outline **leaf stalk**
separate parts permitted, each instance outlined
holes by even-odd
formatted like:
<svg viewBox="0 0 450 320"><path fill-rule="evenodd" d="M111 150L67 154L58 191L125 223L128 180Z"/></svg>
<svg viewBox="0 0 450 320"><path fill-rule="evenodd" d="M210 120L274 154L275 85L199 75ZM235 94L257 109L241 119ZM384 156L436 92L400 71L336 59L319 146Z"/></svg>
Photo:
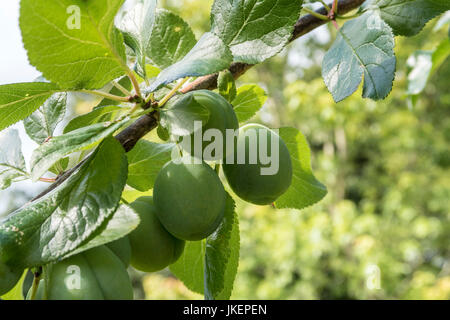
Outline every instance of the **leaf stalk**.
<svg viewBox="0 0 450 320"><path fill-rule="evenodd" d="M112 81L112 84L123 93L123 94L127 96L131 96L133 94L125 88L116 81Z"/></svg>
<svg viewBox="0 0 450 320"><path fill-rule="evenodd" d="M136 93L139 97L142 97L142 94L140 88L139 83L137 79L131 70L128 74L128 76L130 79L133 85L134 89Z"/></svg>
<svg viewBox="0 0 450 320"><path fill-rule="evenodd" d="M120 102L129 102L129 98L128 97L124 97L118 96L103 92L94 90L86 90L84 89L79 92L95 95L112 100Z"/></svg>
<svg viewBox="0 0 450 320"><path fill-rule="evenodd" d="M163 99L159 101L158 106L160 107L164 106L167 102L169 100L174 96L177 92L189 79L189 77L186 77L175 86Z"/></svg>
<svg viewBox="0 0 450 320"><path fill-rule="evenodd" d="M303 10L309 14L310 14L317 18L325 21L329 21L330 19L330 18L317 12L306 7L303 7L302 10Z"/></svg>

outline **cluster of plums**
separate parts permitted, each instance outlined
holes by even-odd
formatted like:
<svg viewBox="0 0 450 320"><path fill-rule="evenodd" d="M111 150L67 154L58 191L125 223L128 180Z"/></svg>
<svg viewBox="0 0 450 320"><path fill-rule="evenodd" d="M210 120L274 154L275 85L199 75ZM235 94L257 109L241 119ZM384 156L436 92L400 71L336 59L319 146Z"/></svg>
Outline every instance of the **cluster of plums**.
<svg viewBox="0 0 450 320"><path fill-rule="evenodd" d="M141 223L133 232L121 239L68 258L60 262L47 266L45 276L36 295L36 299L131 299L133 295L131 283L126 270L129 264L141 271L152 272L160 270L177 261L184 249L185 241L194 241L205 239L217 229L223 219L226 200L226 193L217 172L202 160L196 162L189 156L191 161L170 161L161 170L156 179L152 197L141 197L129 205L140 215ZM292 165L288 149L280 137L273 131L261 125L251 124L239 128L239 134L235 139L234 153L235 159L237 150L245 150L247 157L250 150L250 144L245 134L253 131L260 137L265 135L268 142L278 139L279 163L278 172L272 175L261 175L261 168L267 165L258 160L255 164L222 163L223 171L231 188L237 196L248 202L260 205L271 204L289 188L292 178ZM209 109L210 119L203 125L203 129L215 128L221 131L225 137L226 129L238 129L239 124L232 106L219 94L205 90L199 90L185 95L174 103L198 103ZM0 294L10 290L20 276L14 273L0 263ZM224 145L224 157L229 156ZM73 276L77 274L81 276L78 280Z"/></svg>

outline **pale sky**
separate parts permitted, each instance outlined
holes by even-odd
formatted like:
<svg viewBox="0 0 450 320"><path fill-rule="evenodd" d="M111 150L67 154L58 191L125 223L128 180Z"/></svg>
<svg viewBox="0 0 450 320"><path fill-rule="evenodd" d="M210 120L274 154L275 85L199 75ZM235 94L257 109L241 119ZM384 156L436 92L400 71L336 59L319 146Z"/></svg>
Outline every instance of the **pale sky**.
<svg viewBox="0 0 450 320"><path fill-rule="evenodd" d="M18 23L19 13L19 0L6 0L0 1L0 30L2 47L0 53L0 84L3 84L19 82L28 82L33 80L41 74L38 71L28 63L27 56L22 44L20 31Z"/></svg>
<svg viewBox="0 0 450 320"><path fill-rule="evenodd" d="M19 11L19 0L0 0L0 37L2 45L0 52L0 85L4 84L20 82L31 82L41 74L28 63L26 52L22 44L20 31L18 23ZM18 129L22 142L22 148L27 165L32 152L37 146L25 133L21 123L12 127ZM46 185L43 183L32 183L28 181L25 181L14 184L10 190L21 190L30 195L35 195ZM25 200L21 197L15 197L14 192L0 191L0 218L7 202L7 197L12 196L14 201L19 205Z"/></svg>

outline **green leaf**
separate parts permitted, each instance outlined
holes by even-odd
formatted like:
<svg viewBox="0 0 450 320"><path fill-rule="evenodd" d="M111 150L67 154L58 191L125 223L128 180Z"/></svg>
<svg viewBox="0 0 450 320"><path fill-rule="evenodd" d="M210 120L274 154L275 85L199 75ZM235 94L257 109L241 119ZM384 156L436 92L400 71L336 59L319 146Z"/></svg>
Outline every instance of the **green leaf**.
<svg viewBox="0 0 450 320"><path fill-rule="evenodd" d="M147 76L149 79L156 78L159 74L161 71L161 69L155 66L148 64L146 66L146 70Z"/></svg>
<svg viewBox="0 0 450 320"><path fill-rule="evenodd" d="M21 0L20 17L20 24L24 46L27 51L30 63L43 73L45 78L58 84L63 88L80 89L96 89L101 88L110 81L119 77L129 70L125 62L125 52L122 35L114 26L114 18L124 0L97 0L93 1L79 0Z"/></svg>
<svg viewBox="0 0 450 320"><path fill-rule="evenodd" d="M207 123L210 115L209 109L196 101L193 95L184 95L177 99L170 100L166 108L161 110L160 115L160 124L169 131L170 134L176 136L184 136L189 135L194 132L195 126L194 121L200 121L203 123Z"/></svg>
<svg viewBox="0 0 450 320"><path fill-rule="evenodd" d="M0 300L24 300L23 291L23 286L28 270L25 270L22 276L16 285L7 293L2 296L0 296Z"/></svg>
<svg viewBox="0 0 450 320"><path fill-rule="evenodd" d="M150 42L153 25L155 20L156 0L144 0L139 2L129 11L125 15L120 22L119 29L122 31L125 43L133 50L136 56L137 64L137 72L145 78L146 78L146 50Z"/></svg>
<svg viewBox="0 0 450 320"><path fill-rule="evenodd" d="M157 134L159 138L163 141L168 141L170 139L170 135L167 129L166 129L160 125L157 128Z"/></svg>
<svg viewBox="0 0 450 320"><path fill-rule="evenodd" d="M11 183L27 179L29 178L21 148L21 141L17 129L7 129L7 130L0 132L0 189L5 189L9 187Z"/></svg>
<svg viewBox="0 0 450 320"><path fill-rule="evenodd" d="M60 258L75 250L94 234L116 211L126 182L127 172L127 162L124 149L117 140L112 137L104 140L101 144L92 154L72 175L53 190L37 200L33 201L16 211L0 222L0 245L2 249L3 259L11 265L26 267L33 267L47 264Z"/></svg>
<svg viewBox="0 0 450 320"><path fill-rule="evenodd" d="M293 171L293 176L292 183L287 192L277 199L274 205L278 208L287 208L302 209L318 202L324 198L327 193L326 187L316 179L312 172L311 163L311 154L310 149L306 140L302 133L294 128L286 127L279 129L279 134L287 146L291 156Z"/></svg>
<svg viewBox="0 0 450 320"><path fill-rule="evenodd" d="M152 190L144 192L141 192L131 188L127 188L123 191L122 195L122 199L129 203L133 202L139 198L142 197L148 196L152 196L153 193Z"/></svg>
<svg viewBox="0 0 450 320"><path fill-rule="evenodd" d="M202 294L204 293L204 258L206 247L206 243L205 239L200 241L187 241L182 255L176 262L169 267L171 272L190 290Z"/></svg>
<svg viewBox="0 0 450 320"><path fill-rule="evenodd" d="M131 79L127 76L125 76L118 80L118 84L122 86L129 91L131 91L132 87ZM104 106L116 105L119 102L109 99L105 98L94 108L98 108ZM119 89L114 86L113 86L109 92L110 94L118 96L124 96L124 94Z"/></svg>
<svg viewBox="0 0 450 320"><path fill-rule="evenodd" d="M301 0L296 1L288 0L255 0L247 1L225 0L215 0L211 13L211 30L223 40L225 44L229 45L234 57L234 61L242 62L252 64L259 63L277 54L285 47L292 35L293 28L299 17L302 4Z"/></svg>
<svg viewBox="0 0 450 320"><path fill-rule="evenodd" d="M179 79L191 76L201 76L215 73L228 68L232 61L232 55L228 47L223 43L221 39L211 33L205 33L192 49L182 60L161 71L161 72L149 88L151 92L155 91L164 85Z"/></svg>
<svg viewBox="0 0 450 320"><path fill-rule="evenodd" d="M58 175L62 173L68 168L69 162L69 157L64 157L66 158L61 159L54 164L49 170L51 172L55 174L56 175Z"/></svg>
<svg viewBox="0 0 450 320"><path fill-rule="evenodd" d="M183 282L188 289L201 294L205 294L205 299L229 299L237 271L239 256L239 227L233 199L227 193L227 201L224 220L217 230L209 237L205 240L192 242L186 242L185 250L179 260L174 264L170 266L170 270Z"/></svg>
<svg viewBox="0 0 450 320"><path fill-rule="evenodd" d="M140 140L132 150L127 154L129 165L129 173L127 183L130 186L142 192L152 189L157 175L164 164L171 160L171 152L175 144L159 144L144 140Z"/></svg>
<svg viewBox="0 0 450 320"><path fill-rule="evenodd" d="M434 51L432 57L432 61L433 65L432 67L431 74L432 74L441 66L448 57L450 54L450 39L448 38L443 40L442 41Z"/></svg>
<svg viewBox="0 0 450 320"><path fill-rule="evenodd" d="M378 12L383 20L392 28L395 35L412 36L420 32L428 21L445 11L450 9L450 1L446 0L373 0L365 5L366 10Z"/></svg>
<svg viewBox="0 0 450 320"><path fill-rule="evenodd" d="M424 89L429 79L432 75L440 66L450 54L450 43L449 39L444 39L436 49L432 51L416 51L413 55L408 58L408 64L413 68L408 75L408 86L407 93L410 95L416 95L421 93Z"/></svg>
<svg viewBox="0 0 450 320"><path fill-rule="evenodd" d="M60 136L54 137L36 149L33 153L31 159L31 170L32 180L37 181L55 162L71 153L92 148L93 147L107 137L111 135L130 120L127 118L117 123L106 122L95 124L75 130Z"/></svg>
<svg viewBox="0 0 450 320"><path fill-rule="evenodd" d="M32 82L30 83L21 83L2 85L0 87L0 131L13 124L27 117L37 109L53 94L60 91L57 85L52 83L40 82Z"/></svg>
<svg viewBox="0 0 450 320"><path fill-rule="evenodd" d="M64 129L64 134L96 123L103 122L109 122L114 120L121 111L123 111L123 108L116 106L104 106L96 108L92 111L86 114L76 117L69 122Z"/></svg>
<svg viewBox="0 0 450 320"><path fill-rule="evenodd" d="M49 98L40 108L24 120L24 125L26 132L30 138L39 144L41 144L48 138L53 136L54 131L57 126L64 118L66 109L67 93L56 93Z"/></svg>
<svg viewBox="0 0 450 320"><path fill-rule="evenodd" d="M375 100L383 99L390 93L395 74L396 61L393 49L394 47L394 39L390 28L376 13L368 12L357 18L346 22L340 30L337 38L330 50L325 54L322 67L322 75L325 82L335 101L338 102L351 95L358 87L364 74L363 97L367 97Z"/></svg>
<svg viewBox="0 0 450 320"><path fill-rule="evenodd" d="M147 63L145 68L147 80L156 78L159 74L162 71L157 67ZM140 75L136 73L139 83L141 83L145 81L145 79ZM147 92L148 88L146 87L143 88L143 93ZM135 72L137 70L136 65L134 68Z"/></svg>
<svg viewBox="0 0 450 320"><path fill-rule="evenodd" d="M219 92L227 101L232 102L235 98L237 93L235 81L233 76L231 72L227 69L227 70L220 72L218 78L218 88Z"/></svg>
<svg viewBox="0 0 450 320"><path fill-rule="evenodd" d="M125 236L131 232L139 225L140 221L139 215L130 207L126 205L120 205L117 210L111 218L104 222L104 225L95 232L85 243L69 254L63 257L64 259L88 250L117 240Z"/></svg>
<svg viewBox="0 0 450 320"><path fill-rule="evenodd" d="M148 47L146 52L149 58L160 68L166 68L182 59L196 44L196 39L194 34L188 24L183 19L167 10L161 9L157 9L155 21Z"/></svg>
<svg viewBox="0 0 450 320"><path fill-rule="evenodd" d="M236 217L231 233L230 241L229 241L231 249L230 254L227 265L225 271L224 278L225 280L224 285L224 289L214 298L217 300L228 300L230 299L237 273L239 264L240 250L240 240L239 221Z"/></svg>
<svg viewBox="0 0 450 320"><path fill-rule="evenodd" d="M257 111L261 109L267 100L267 96L265 92L262 88L257 85L253 84L245 85L238 88L236 97L234 99L231 103L234 107L235 112L240 123L244 122L250 119L255 115Z"/></svg>
<svg viewBox="0 0 450 320"><path fill-rule="evenodd" d="M205 298L209 300L222 299L229 299L230 297L237 271L239 256L239 231L237 231L237 238L235 230L239 230L238 219L235 210L235 204L232 198L227 193L227 199L224 217L223 221L217 230L207 238L206 244L205 261Z"/></svg>

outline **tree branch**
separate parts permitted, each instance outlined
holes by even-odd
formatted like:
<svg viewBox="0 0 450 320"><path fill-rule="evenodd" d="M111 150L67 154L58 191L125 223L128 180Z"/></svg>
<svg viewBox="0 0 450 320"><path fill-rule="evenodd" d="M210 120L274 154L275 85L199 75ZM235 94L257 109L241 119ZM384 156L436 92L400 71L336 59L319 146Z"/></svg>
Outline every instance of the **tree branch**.
<svg viewBox="0 0 450 320"><path fill-rule="evenodd" d="M330 21L325 21L309 14L300 18L295 25L292 37L291 36L290 42L291 42L319 27L329 22ZM183 93L195 90L203 89L214 90L217 86L217 82L218 74L214 74L200 77L182 90ZM345 14L359 7L365 0L341 0L339 3L340 14ZM242 63L233 63L229 69L236 80L238 78L242 75L249 69L255 65L253 65ZM326 16L328 12L325 6L315 11L318 13ZM332 4L329 5L331 8Z"/></svg>
<svg viewBox="0 0 450 320"><path fill-rule="evenodd" d="M158 126L157 112L153 112L142 116L132 124L123 130L118 134L114 137L122 144L126 152L130 151L135 145L139 139L140 139L152 130Z"/></svg>
<svg viewBox="0 0 450 320"><path fill-rule="evenodd" d="M158 121L156 111L141 117L114 137L122 144L126 152L130 151L142 137L157 127ZM310 32L320 26L328 22L309 14L300 18L295 25L293 33L290 42ZM212 90L217 87L217 82L218 74L213 74L198 78L180 91L184 93L196 90L205 89ZM365 0L340 0L338 4L340 14L345 14L359 7ZM236 62L231 65L229 69L235 79L239 78L242 75L254 65ZM54 189L70 176L83 162L82 162L74 168L61 175L54 184L37 196L34 200L40 198ZM320 14L325 15L329 12L323 7L315 11Z"/></svg>

